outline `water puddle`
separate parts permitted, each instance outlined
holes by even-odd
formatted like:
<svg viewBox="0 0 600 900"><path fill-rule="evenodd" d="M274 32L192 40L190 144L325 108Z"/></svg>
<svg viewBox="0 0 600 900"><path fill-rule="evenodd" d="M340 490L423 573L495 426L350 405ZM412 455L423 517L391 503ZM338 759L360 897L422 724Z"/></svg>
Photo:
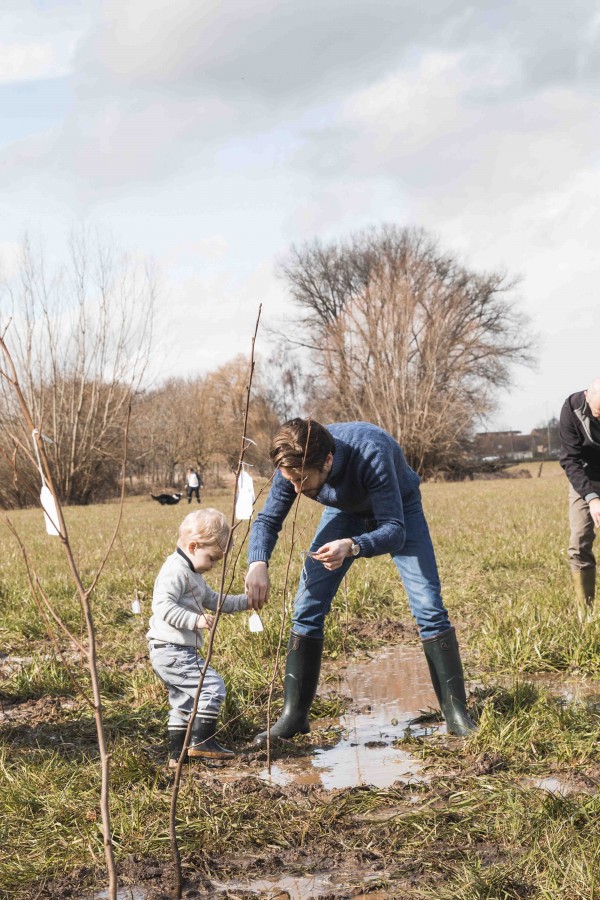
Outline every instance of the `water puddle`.
<svg viewBox="0 0 600 900"><path fill-rule="evenodd" d="M531 682L537 686L545 689L569 703L595 703L600 702L600 685L598 680L566 679L559 676L533 676L528 676L526 680Z"/></svg>
<svg viewBox="0 0 600 900"><path fill-rule="evenodd" d="M389 895L387 891L377 890L369 890L369 880L378 880L381 876L375 876L353 883L336 877L330 874L320 874L308 876L287 876L276 879L259 879L247 882L239 881L232 881L225 883L212 882L215 889L228 892L239 890L248 893L255 893L261 897L271 900L303 900L328 894L333 890L347 889L353 898L367 897L371 900L385 900Z"/></svg>
<svg viewBox="0 0 600 900"><path fill-rule="evenodd" d="M549 793L565 796L573 791L571 790L573 789L556 777L545 777L543 778L531 779L529 783L531 787L548 792Z"/></svg>
<svg viewBox="0 0 600 900"><path fill-rule="evenodd" d="M570 782L554 775L543 777L530 777L523 779L520 783L526 787L544 791L557 796L566 797L573 794L585 794L592 796L597 793L597 788L592 784L583 784L580 779L574 782Z"/></svg>
<svg viewBox="0 0 600 900"><path fill-rule="evenodd" d="M133 887L118 888L117 893L117 900L146 900L148 893L148 889L133 886ZM109 894L108 889L100 891L89 893L80 898L80 900L108 900Z"/></svg>
<svg viewBox="0 0 600 900"><path fill-rule="evenodd" d="M495 676L495 682L513 690L517 681L522 684L529 683L536 687L547 691L553 695L559 697L567 703L600 703L600 682L596 679L578 679L559 674L533 673L523 673L516 678L512 676Z"/></svg>
<svg viewBox="0 0 600 900"><path fill-rule="evenodd" d="M385 788L397 781L424 781L421 764L408 753L393 746L393 742L404 735L410 721L424 711L438 707L424 656L420 648L407 645L399 645L387 649L374 659L349 666L341 675L336 689L341 695L352 697L352 705L346 714L325 724L340 728L343 735L338 744L330 749L320 749L307 758L278 762L272 765L270 777L266 769L260 772L260 777L280 785L297 784L319 785L327 789L344 788L366 785ZM421 735L428 732L423 726L411 726L412 733ZM445 727L441 722L435 729L443 731Z"/></svg>
<svg viewBox="0 0 600 900"><path fill-rule="evenodd" d="M217 897L223 896L232 897L234 891L239 891L246 895L250 893L271 900L305 900L309 897L316 897L324 893L328 893L335 889L348 889L354 898L367 897L371 900L386 900L389 894L385 891L369 889L369 882L380 879L381 875L369 877L353 882L336 877L329 873L304 876L286 876L245 881L235 880L224 882L213 881L210 891L211 895ZM117 900L146 900L151 888L134 887L118 888ZM83 895L79 900L108 900L108 889Z"/></svg>

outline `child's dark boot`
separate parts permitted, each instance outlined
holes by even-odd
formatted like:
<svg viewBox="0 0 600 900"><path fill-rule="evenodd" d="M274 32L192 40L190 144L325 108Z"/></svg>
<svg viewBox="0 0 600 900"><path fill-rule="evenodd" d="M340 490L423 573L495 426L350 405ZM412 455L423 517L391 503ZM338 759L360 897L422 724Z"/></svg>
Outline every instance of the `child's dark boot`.
<svg viewBox="0 0 600 900"><path fill-rule="evenodd" d="M197 758L211 760L230 760L235 757L235 753L225 748L217 741L215 737L217 721L216 718L196 717L193 725L188 753L189 758Z"/></svg>
<svg viewBox="0 0 600 900"><path fill-rule="evenodd" d="M169 740L169 757L168 768L173 769L177 768L177 767L183 748L186 731L188 729L184 728L168 728ZM186 762L187 760L187 753L186 755Z"/></svg>

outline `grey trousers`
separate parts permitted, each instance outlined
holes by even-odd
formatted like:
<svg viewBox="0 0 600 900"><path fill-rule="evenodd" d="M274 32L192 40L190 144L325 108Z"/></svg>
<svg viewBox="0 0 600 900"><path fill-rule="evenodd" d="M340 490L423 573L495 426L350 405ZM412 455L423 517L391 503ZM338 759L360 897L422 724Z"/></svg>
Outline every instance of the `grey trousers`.
<svg viewBox="0 0 600 900"><path fill-rule="evenodd" d="M593 551L593 545L595 537L595 527L589 511L588 503L569 484L569 510L570 532L570 543L567 551L571 569L576 570L596 567L596 561ZM592 482L594 488L600 496L600 482Z"/></svg>
<svg viewBox="0 0 600 900"><path fill-rule="evenodd" d="M194 647L157 643L150 641L150 661L155 672L168 689L170 709L168 720L168 728L179 728L187 726L205 660L198 656ZM217 718L226 696L225 684L221 676L209 666L205 674L197 711L197 716Z"/></svg>

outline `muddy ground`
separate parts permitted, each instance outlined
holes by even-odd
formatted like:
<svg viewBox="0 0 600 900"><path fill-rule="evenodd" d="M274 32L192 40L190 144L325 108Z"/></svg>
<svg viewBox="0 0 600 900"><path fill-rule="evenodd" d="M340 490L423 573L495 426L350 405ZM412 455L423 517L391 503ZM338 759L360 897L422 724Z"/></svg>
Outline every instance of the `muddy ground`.
<svg viewBox="0 0 600 900"><path fill-rule="evenodd" d="M316 722L311 736L273 745L270 773L265 753L241 747L235 763L219 766L195 763L186 768L184 779L200 779L206 803L239 805L245 796L264 804L284 806L296 818L329 820L327 827L305 834L301 846L263 848L254 852L236 852L234 845L184 856L185 898L317 898L325 900L367 896L373 900L435 895L442 870L461 854L455 841L430 842L423 854L405 853L390 839L399 823L423 809L445 809L458 788L505 773L505 761L497 755L469 753L461 740L445 735L445 727L433 713L436 702L421 649L413 642L417 631L411 623L379 622L380 638L390 645L347 666L328 660L319 689L346 697L346 712L340 719ZM63 712L78 701L65 698L48 698L2 706L0 718L11 725L17 744L35 746L41 739L76 745L78 733L65 730ZM173 872L169 860L131 857L118 863L120 897L130 900L161 900L175 896ZM42 900L59 898L100 899L106 896L103 873L84 868L42 885L32 886L30 897ZM534 788L566 794L570 791L597 791L600 784L600 764L585 771L548 771ZM503 848L484 843L474 851L486 865L504 862ZM441 752L433 762L422 750L423 742L432 741ZM1 668L6 672L20 661L4 658ZM148 749L164 762L166 747ZM172 774L164 767L165 788L168 792ZM60 733L52 733L52 724L62 721Z"/></svg>

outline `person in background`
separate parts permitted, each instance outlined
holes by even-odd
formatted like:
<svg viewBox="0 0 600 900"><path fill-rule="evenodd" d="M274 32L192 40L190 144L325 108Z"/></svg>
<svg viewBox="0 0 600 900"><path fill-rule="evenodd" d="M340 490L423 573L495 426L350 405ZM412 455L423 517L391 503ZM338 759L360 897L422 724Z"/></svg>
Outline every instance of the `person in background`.
<svg viewBox="0 0 600 900"><path fill-rule="evenodd" d="M190 504L194 494L198 503L200 503L200 489L203 485L202 479L194 468L190 467L187 471L186 476L187 494L188 504Z"/></svg>
<svg viewBox="0 0 600 900"><path fill-rule="evenodd" d="M593 549L596 528L600 527L600 378L595 378L588 388L570 395L565 401L561 411L559 424L560 444L560 463L569 481L569 506L570 538L568 554L577 600L584 612L589 612L593 608L595 597L596 573L596 561Z"/></svg>
<svg viewBox="0 0 600 900"><path fill-rule="evenodd" d="M247 595L253 603L265 603L269 595L269 561L284 521L299 493L325 506L304 567L295 600L286 664L284 710L270 730L271 737L287 737L310 731L308 716L317 688L321 662L325 619L335 595L354 560L388 554L392 559L404 583L412 613L417 621L433 685L450 733L466 735L476 728L467 711L463 672L456 636L443 603L435 555L422 507L418 475L408 465L399 444L383 429L366 422L337 423L326 428L314 420L295 418L283 424L272 441L270 455L276 469L270 492L252 527L248 552ZM257 745L266 743L267 731L254 738Z"/></svg>

